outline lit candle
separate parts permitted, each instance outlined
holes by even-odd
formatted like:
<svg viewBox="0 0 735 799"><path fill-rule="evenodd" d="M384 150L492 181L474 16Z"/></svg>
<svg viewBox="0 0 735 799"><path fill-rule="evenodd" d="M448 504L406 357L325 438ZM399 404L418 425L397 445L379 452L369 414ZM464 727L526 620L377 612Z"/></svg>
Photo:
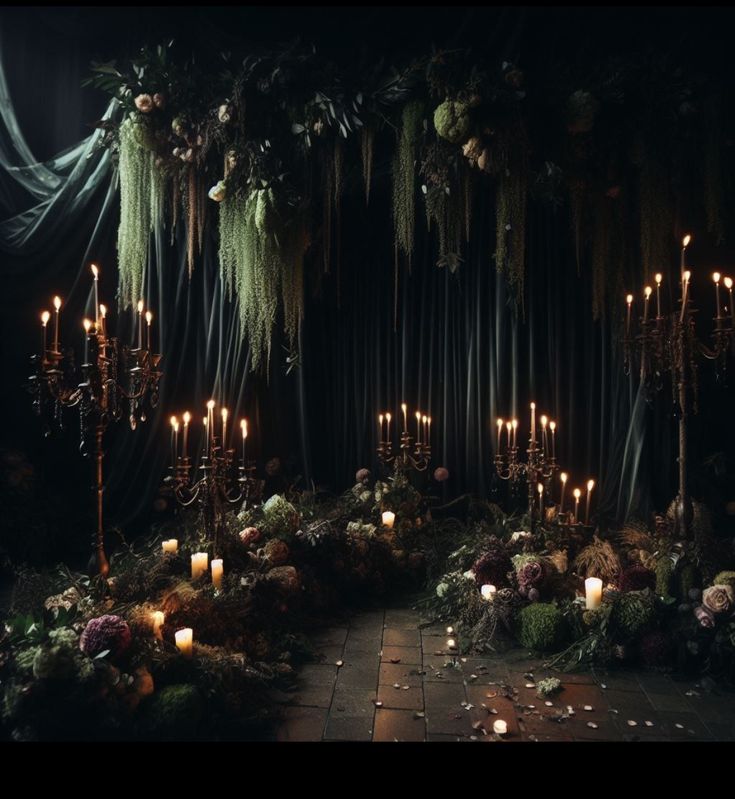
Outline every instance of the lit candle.
<svg viewBox="0 0 735 799"><path fill-rule="evenodd" d="M163 553L170 553L175 554L178 550L178 541L176 538L162 541L162 547Z"/></svg>
<svg viewBox="0 0 735 799"><path fill-rule="evenodd" d="M500 455L501 453L501 438L502 430L504 423L502 418L497 418L497 454Z"/></svg>
<svg viewBox="0 0 735 799"><path fill-rule="evenodd" d="M59 296L55 296L53 302L55 313L54 351L55 353L59 353L59 319L61 303L61 299Z"/></svg>
<svg viewBox="0 0 735 799"><path fill-rule="evenodd" d="M246 463L245 456L245 451L247 435L247 419L242 419L240 424L241 428L242 436L242 453L243 467Z"/></svg>
<svg viewBox="0 0 735 799"><path fill-rule="evenodd" d="M208 439L207 450L211 458L213 445L214 431L213 410L215 406L215 402L213 399L207 402L208 420L207 427Z"/></svg>
<svg viewBox="0 0 735 799"><path fill-rule="evenodd" d="M446 632L448 636L452 636L454 634L454 630L452 626L448 626L446 629Z"/></svg>
<svg viewBox="0 0 735 799"><path fill-rule="evenodd" d="M188 411L183 414L183 451L182 455L185 460L188 456L188 430L191 417L190 413Z"/></svg>
<svg viewBox="0 0 735 799"><path fill-rule="evenodd" d="M511 443L511 435L512 425L511 421L506 422L507 440L507 448L510 449Z"/></svg>
<svg viewBox="0 0 735 799"><path fill-rule="evenodd" d="M633 299L634 299L632 294L628 294L626 297L627 308L626 325L626 337L628 337L630 330L631 312Z"/></svg>
<svg viewBox="0 0 735 799"><path fill-rule="evenodd" d="M498 719L493 722L493 732L498 735L503 735L507 734L508 729L507 724L504 720Z"/></svg>
<svg viewBox="0 0 735 799"><path fill-rule="evenodd" d="M46 353L47 349L47 325L50 318L50 312L46 310L42 312L41 316L43 332L43 357L45 358Z"/></svg>
<svg viewBox="0 0 735 799"><path fill-rule="evenodd" d="M196 580L208 570L208 553L203 553L201 552L191 555L191 576L192 580Z"/></svg>
<svg viewBox="0 0 735 799"><path fill-rule="evenodd" d="M146 330L147 350L151 352L151 324L153 316L151 311L146 311L145 316L147 325Z"/></svg>
<svg viewBox="0 0 735 799"><path fill-rule="evenodd" d="M417 443L421 443L421 413L418 411L416 411L415 415L417 423Z"/></svg>
<svg viewBox="0 0 735 799"><path fill-rule="evenodd" d="M175 471L177 454L177 438L178 422L176 416L170 416L171 432L171 444L172 466L172 470Z"/></svg>
<svg viewBox="0 0 735 799"><path fill-rule="evenodd" d="M729 303L733 329L735 329L735 308L733 308L733 280L729 277L725 277L724 280L725 287L728 289L729 295Z"/></svg>
<svg viewBox="0 0 735 799"><path fill-rule="evenodd" d="M450 638L448 639L447 640L447 648L451 650L456 648L456 641L454 638Z"/></svg>
<svg viewBox="0 0 735 799"><path fill-rule="evenodd" d="M177 647L184 657L191 658L193 654L193 632L192 628L185 628L175 632L175 641Z"/></svg>
<svg viewBox="0 0 735 799"><path fill-rule="evenodd" d="M541 415L540 419L542 427L542 439L543 453L546 457L548 453L548 442L547 431L548 417L545 415Z"/></svg>
<svg viewBox="0 0 735 799"><path fill-rule="evenodd" d="M536 438L535 421L535 412L536 406L535 402L531 402L530 406L531 412L531 448L535 449Z"/></svg>
<svg viewBox="0 0 735 799"><path fill-rule="evenodd" d="M144 302L142 299L137 302L138 320L138 349L142 349L142 328L143 316Z"/></svg>
<svg viewBox="0 0 735 799"><path fill-rule="evenodd" d="M513 448L517 448L517 433L518 423L517 419L512 419L512 427L513 435L512 444Z"/></svg>
<svg viewBox="0 0 735 799"><path fill-rule="evenodd" d="M561 472L560 476L562 487L561 486L560 505L560 514L563 513L564 507L564 499L565 489L568 477L567 473Z"/></svg>
<svg viewBox="0 0 735 799"><path fill-rule="evenodd" d="M382 413L378 415L379 425L379 442L383 442L383 421L384 417Z"/></svg>
<svg viewBox="0 0 735 799"><path fill-rule="evenodd" d="M483 598L487 601L492 602L494 598L496 591L496 587L491 584L486 584L481 586L481 594Z"/></svg>
<svg viewBox="0 0 735 799"><path fill-rule="evenodd" d="M681 311L680 316L680 322L683 322L685 314L687 308L688 294L688 287L691 276L691 272L687 269L683 274L683 280L682 303Z"/></svg>
<svg viewBox="0 0 735 799"><path fill-rule="evenodd" d="M151 615L153 633L156 638L162 639L162 627L164 623L165 618L165 614L161 611L154 611Z"/></svg>
<svg viewBox="0 0 735 799"><path fill-rule="evenodd" d="M660 290L662 279L662 273L656 273L655 276L656 287L657 301L657 318L661 318L660 292Z"/></svg>
<svg viewBox="0 0 735 799"><path fill-rule="evenodd" d="M93 276L94 298L95 322L95 327L99 327L99 309L98 286L98 280L99 272L98 268L95 264L91 264L91 269Z"/></svg>
<svg viewBox="0 0 735 799"><path fill-rule="evenodd" d="M403 415L403 432L407 434L407 407L406 403L402 403L401 406L402 411Z"/></svg>
<svg viewBox="0 0 735 799"><path fill-rule="evenodd" d="M543 484L539 482L537 485L537 490L539 497L539 517L543 522L544 514L544 503L543 498L544 488Z"/></svg>
<svg viewBox="0 0 735 799"><path fill-rule="evenodd" d="M646 322L648 317L648 309L649 301L652 291L651 286L646 286L644 290L644 295L645 299L644 304L644 312L643 321Z"/></svg>
<svg viewBox="0 0 735 799"><path fill-rule="evenodd" d="M209 446L209 422L208 417L203 417L203 424L205 439L204 454L207 455Z"/></svg>
<svg viewBox="0 0 735 799"><path fill-rule="evenodd" d="M100 304L99 309L101 331L104 336L106 333L106 320L107 308L104 304Z"/></svg>
<svg viewBox="0 0 735 799"><path fill-rule="evenodd" d="M578 523L578 512L579 502L581 495L581 491L579 488L575 488L573 493L575 500L574 523Z"/></svg>
<svg viewBox="0 0 735 799"><path fill-rule="evenodd" d="M211 565L212 583L215 589L219 590L222 588L223 570L223 559L212 559Z"/></svg>
<svg viewBox="0 0 735 799"><path fill-rule="evenodd" d="M591 498L592 491L595 484L594 480L590 479L587 483L586 507L585 524L588 525L589 523L589 518Z"/></svg>
<svg viewBox="0 0 735 799"><path fill-rule="evenodd" d="M428 417L425 415L422 416L423 432L423 442L425 445L428 444L428 434L427 425Z"/></svg>
<svg viewBox="0 0 735 799"><path fill-rule="evenodd" d="M83 319L83 327L85 331L84 350L84 363L87 364L89 360L89 335L92 324L91 320L87 319Z"/></svg>
<svg viewBox="0 0 735 799"><path fill-rule="evenodd" d="M602 602L602 590L603 584L601 579L593 577L585 579L586 610L595 610L599 608Z"/></svg>
<svg viewBox="0 0 735 799"><path fill-rule="evenodd" d="M222 422L222 446L223 452L226 451L227 445L227 434L226 428L227 424L228 412L227 408L222 408L221 412Z"/></svg>
<svg viewBox="0 0 735 799"><path fill-rule="evenodd" d="M554 461L555 459L555 438L556 422L552 420L549 424L549 429L550 427L552 441L551 448L551 456Z"/></svg>
<svg viewBox="0 0 735 799"><path fill-rule="evenodd" d="M427 444L430 444L430 432L431 424L432 420L430 416L427 419Z"/></svg>
<svg viewBox="0 0 735 799"><path fill-rule="evenodd" d="M386 413L385 417L386 419L386 426L387 436L386 441L390 441L391 440L390 433L390 425L392 418L392 417L391 413Z"/></svg>
<svg viewBox="0 0 735 799"><path fill-rule="evenodd" d="M681 262L680 268L682 277L686 268L686 250L688 246L691 241L692 236L688 234L684 236L682 241Z"/></svg>
<svg viewBox="0 0 735 799"><path fill-rule="evenodd" d="M720 292L719 294L721 276L719 272L715 272L712 277L715 284L716 294L716 298L717 318L719 321L721 315Z"/></svg>
<svg viewBox="0 0 735 799"><path fill-rule="evenodd" d="M392 529L394 525L395 517L395 513L388 511L384 511L382 514L382 523L384 527L388 529Z"/></svg>

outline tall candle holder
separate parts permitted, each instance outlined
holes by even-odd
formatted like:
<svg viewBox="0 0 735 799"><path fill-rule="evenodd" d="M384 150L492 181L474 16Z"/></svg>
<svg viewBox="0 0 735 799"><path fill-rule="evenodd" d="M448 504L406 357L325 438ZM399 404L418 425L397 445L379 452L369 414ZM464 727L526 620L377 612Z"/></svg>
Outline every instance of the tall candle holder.
<svg viewBox="0 0 735 799"><path fill-rule="evenodd" d="M380 441L377 450L379 460L384 466L392 467L395 472L406 475L412 470L421 473L426 471L431 461L431 444L419 441L414 444L414 440L407 431L402 431L400 439L400 443L397 453L393 449L393 442L389 440Z"/></svg>
<svg viewBox="0 0 735 799"><path fill-rule="evenodd" d="M678 492L675 503L675 531L681 537L690 538L693 513L687 473L688 439L687 431L690 401L692 413L698 414L698 380L699 358L714 361L718 378L723 379L726 373L728 357L735 353L735 311L732 307L732 281L726 277L725 284L730 291L729 314L724 313L720 303L719 288L720 274L713 275L717 294L717 308L711 335L712 347L697 338L694 315L697 311L692 302L689 291L690 272L685 269L685 251L691 237L685 237L682 251L682 293L679 309L662 315L659 307L655 318L649 320L646 310L639 321L639 330L636 335L631 332L630 313L632 295L628 295L628 312L623 341L625 374L630 374L636 364L644 394L649 403L664 386L666 375L670 377L673 400L674 416L678 423Z"/></svg>
<svg viewBox="0 0 735 799"><path fill-rule="evenodd" d="M64 430L64 410L75 407L79 414L81 443L80 450L84 457L94 456L97 516L89 568L91 574L108 576L109 564L104 550L103 481L103 437L110 423L119 421L126 412L131 429L135 430L138 423L145 421L149 410L156 407L159 397L159 383L162 376L159 366L162 356L140 346L132 347L120 343L117 338L107 336L103 305L103 314L96 313L97 321L85 320L84 362L76 369L74 352L70 347L64 351L56 335L51 349L44 347L44 353L30 358L35 372L29 379L28 389L33 398L34 411L44 420L46 437L55 429Z"/></svg>

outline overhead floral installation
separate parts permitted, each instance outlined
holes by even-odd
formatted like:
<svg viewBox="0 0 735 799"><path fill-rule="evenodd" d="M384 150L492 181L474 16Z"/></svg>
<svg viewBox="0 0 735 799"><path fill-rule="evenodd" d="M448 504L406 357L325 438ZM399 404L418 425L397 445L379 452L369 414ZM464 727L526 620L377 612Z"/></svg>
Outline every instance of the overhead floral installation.
<svg viewBox="0 0 735 799"><path fill-rule="evenodd" d="M700 199L709 232L722 241L730 207L729 185L724 180L728 158L724 91L665 58L613 60L593 73L573 75L569 67L539 70L530 77L516 64L463 50L435 52L397 69L378 61L372 70L343 69L321 57L315 48L296 44L239 58L227 53L205 67L189 53L178 57L173 41L142 52L124 69L114 62L94 64L89 82L119 99L118 122L101 121L103 145L113 149L119 169L121 213L118 240L121 304L137 302L152 233L185 225L188 270L193 271L207 235L217 230L221 275L238 306L242 330L251 347L253 368L266 364L279 318L292 345L304 311L304 282L330 271L339 279L343 196L357 189L369 204L374 182L389 175L395 257L396 310L400 269L410 269L418 235L430 236L437 266L455 272L482 245L487 263L506 275L512 299L522 311L526 268L527 217L535 204L569 209L578 269L592 271L593 312L603 315L603 298L629 280L671 261L683 195Z"/></svg>

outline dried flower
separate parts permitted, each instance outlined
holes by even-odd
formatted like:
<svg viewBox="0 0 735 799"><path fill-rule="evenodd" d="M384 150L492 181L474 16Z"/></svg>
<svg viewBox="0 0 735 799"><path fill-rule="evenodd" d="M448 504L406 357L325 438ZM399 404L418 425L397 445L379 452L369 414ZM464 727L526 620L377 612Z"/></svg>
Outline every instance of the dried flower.
<svg viewBox="0 0 735 799"><path fill-rule="evenodd" d="M371 474L370 470L366 468L360 468L356 473L355 479L357 484L366 484L370 480Z"/></svg>
<svg viewBox="0 0 735 799"><path fill-rule="evenodd" d="M229 105L225 103L219 106L218 111L218 118L220 122L225 123L229 122L231 118L231 114L230 112Z"/></svg>
<svg viewBox="0 0 735 799"><path fill-rule="evenodd" d="M259 541L261 537L260 531L255 527L250 526L244 529L238 534L241 540L246 546Z"/></svg>
<svg viewBox="0 0 735 799"><path fill-rule="evenodd" d="M703 591L702 598L703 605L714 614L719 614L729 612L732 608L734 599L733 590L730 585L723 584L721 585L713 585Z"/></svg>
<svg viewBox="0 0 735 799"><path fill-rule="evenodd" d="M434 475L434 479L438 482L442 482L446 481L449 477L449 471L444 467L440 467L435 468Z"/></svg>
<svg viewBox="0 0 735 799"><path fill-rule="evenodd" d="M154 107L154 102L152 97L148 94L141 94L136 97L135 98L134 102L137 109L142 113L149 113Z"/></svg>
<svg viewBox="0 0 735 799"><path fill-rule="evenodd" d="M705 606L701 605L694 608L694 614L702 627L707 628L713 628L715 625L715 618L713 613Z"/></svg>
<svg viewBox="0 0 735 799"><path fill-rule="evenodd" d="M90 620L83 632L79 641L79 648L86 654L92 657L108 649L112 656L118 656L126 650L131 641L131 632L127 623L122 617L115 615L104 615Z"/></svg>

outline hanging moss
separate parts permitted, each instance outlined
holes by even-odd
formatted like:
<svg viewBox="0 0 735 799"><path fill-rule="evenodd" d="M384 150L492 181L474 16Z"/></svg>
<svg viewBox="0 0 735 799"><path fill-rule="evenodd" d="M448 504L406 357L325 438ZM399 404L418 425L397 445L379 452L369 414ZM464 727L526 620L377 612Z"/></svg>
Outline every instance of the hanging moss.
<svg viewBox="0 0 735 799"><path fill-rule="evenodd" d="M722 243L724 236L724 223L722 210L725 205L723 183L723 174L721 153L722 147L722 125L719 98L712 96L705 102L704 109L705 128L704 133L704 184L705 206L708 232L714 235L718 245Z"/></svg>
<svg viewBox="0 0 735 799"><path fill-rule="evenodd" d="M392 172L393 180L393 210L394 230L396 245L410 260L414 249L415 229L415 207L417 146L422 127L423 117L423 105L418 99L408 103L403 109L399 139L393 160Z"/></svg>
<svg viewBox="0 0 735 799"><path fill-rule="evenodd" d="M365 189L365 199L366 205L369 204L369 200L371 184L374 143L374 137L375 133L373 127L369 125L365 125L362 129L361 134L361 150L363 173L363 178Z"/></svg>
<svg viewBox="0 0 735 799"><path fill-rule="evenodd" d="M646 146L640 166L639 184L640 237L642 278L662 269L670 260L674 229L674 212L671 197L668 170L659 152L660 146L656 143Z"/></svg>

